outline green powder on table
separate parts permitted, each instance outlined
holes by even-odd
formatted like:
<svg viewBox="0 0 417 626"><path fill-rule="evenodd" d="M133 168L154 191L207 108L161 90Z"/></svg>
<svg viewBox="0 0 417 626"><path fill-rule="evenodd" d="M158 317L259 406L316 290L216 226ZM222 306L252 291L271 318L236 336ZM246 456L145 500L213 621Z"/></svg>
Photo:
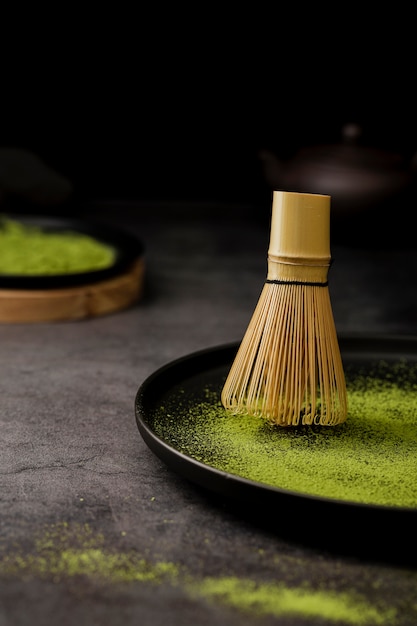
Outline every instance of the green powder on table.
<svg viewBox="0 0 417 626"><path fill-rule="evenodd" d="M115 249L82 232L45 230L39 227L25 224L3 217L0 222L0 274L14 276L34 276L71 274L105 269L114 264L116 255Z"/></svg>
<svg viewBox="0 0 417 626"><path fill-rule="evenodd" d="M24 553L20 550L8 553L0 559L0 576L12 577L37 578L60 582L72 577L83 576L103 582L108 581L121 584L135 582L142 583L159 584L165 581L171 582L178 577L178 568L174 563L162 561L151 562L135 552L122 552L109 549L103 535L99 533L95 534L88 524L70 524L63 522L44 528L35 539L33 551Z"/></svg>
<svg viewBox="0 0 417 626"><path fill-rule="evenodd" d="M417 420L416 394L417 390L417 365L403 361L388 363L382 361L374 365L346 371L348 392L349 414L346 423L334 427L306 426L286 428L270 425L259 417L232 415L224 410L220 401L221 385L207 385L203 393L194 397L186 392L179 385L164 396L160 405L154 407L150 422L155 433L181 452L207 465L237 476L274 487L310 495L367 504L416 508L417 504Z"/></svg>
<svg viewBox="0 0 417 626"><path fill-rule="evenodd" d="M369 601L365 596L354 589L346 588L342 591L337 591L323 581L316 589L304 583L289 586L273 581L261 581L245 577L233 576L203 577L194 575L178 564L168 561L151 561L136 550L115 550L101 533L94 533L88 524L71 524L64 522L41 528L30 549L24 549L15 544L12 551L0 554L0 580L21 579L25 581L37 579L63 585L79 576L84 586L86 578L97 588L106 588L109 582L116 588L125 585L171 586L181 590L192 601L202 600L234 609L242 614L258 617L271 616L278 617L289 616L325 619L329 624L386 625L392 626L397 622L398 610L383 598L377 601ZM410 615L416 613L410 602ZM297 566L303 568L302 562Z"/></svg>
<svg viewBox="0 0 417 626"><path fill-rule="evenodd" d="M387 607L382 610L375 607L358 594L328 590L318 590L306 586L291 588L279 583L264 583L260 584L252 580L233 577L226 578L208 578L195 584L199 594L214 601L238 608L240 610L258 617L269 615L282 616L301 616L312 619L317 618L324 619L330 623L339 623L361 625L394 625L396 617L396 609Z"/></svg>

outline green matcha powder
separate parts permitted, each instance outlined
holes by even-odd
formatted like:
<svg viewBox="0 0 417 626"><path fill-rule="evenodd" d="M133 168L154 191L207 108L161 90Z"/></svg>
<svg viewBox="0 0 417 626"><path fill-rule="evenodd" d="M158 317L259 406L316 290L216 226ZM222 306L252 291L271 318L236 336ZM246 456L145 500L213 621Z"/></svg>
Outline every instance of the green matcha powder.
<svg viewBox="0 0 417 626"><path fill-rule="evenodd" d="M71 274L105 269L113 265L115 258L115 249L84 233L72 231L48 231L32 225L26 225L14 220L3 217L0 221L0 274L14 276L34 276Z"/></svg>
<svg viewBox="0 0 417 626"><path fill-rule="evenodd" d="M324 580L314 587L302 582L299 586L288 586L278 581L259 581L246 577L233 576L201 577L194 575L179 564L168 561L151 561L136 550L115 550L109 547L109 543L101 533L95 534L88 525L71 524L64 522L41 529L33 543L32 550L26 551L16 544L13 551L5 553L0 550L0 581L19 579L26 581L33 579L51 581L56 585L67 585L70 580L79 579L83 587L87 578L98 592L110 583L123 594L122 585L148 585L151 592L152 586L178 587L190 601L204 601L234 609L242 614L260 618L271 616L278 618L303 616L312 620L323 619L329 624L347 624L366 626L392 626L398 623L399 611L383 598L373 602L355 589L347 587L342 591L336 591ZM303 563L292 560L288 565L292 568L303 568ZM410 617L415 616L415 607L409 606Z"/></svg>
<svg viewBox="0 0 417 626"><path fill-rule="evenodd" d="M393 364L381 362L368 369L346 370L349 411L346 423L334 427L306 426L286 428L274 426L257 417L228 414L220 403L220 390L215 384L206 386L204 390L205 398L194 398L179 387L167 394L160 406L156 407L151 421L154 432L181 452L207 465L240 477L278 488L315 496L367 504L417 508L417 410L416 406L417 376L417 365L400 361Z"/></svg>

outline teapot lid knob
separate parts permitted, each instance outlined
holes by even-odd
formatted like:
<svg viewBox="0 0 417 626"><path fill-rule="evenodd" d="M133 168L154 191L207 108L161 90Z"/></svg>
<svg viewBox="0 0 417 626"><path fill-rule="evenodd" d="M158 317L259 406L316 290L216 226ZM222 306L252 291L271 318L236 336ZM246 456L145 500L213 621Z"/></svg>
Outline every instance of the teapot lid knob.
<svg viewBox="0 0 417 626"><path fill-rule="evenodd" d="M360 125L356 123L352 122L345 124L342 128L342 136L345 143L356 143L362 133L362 129Z"/></svg>

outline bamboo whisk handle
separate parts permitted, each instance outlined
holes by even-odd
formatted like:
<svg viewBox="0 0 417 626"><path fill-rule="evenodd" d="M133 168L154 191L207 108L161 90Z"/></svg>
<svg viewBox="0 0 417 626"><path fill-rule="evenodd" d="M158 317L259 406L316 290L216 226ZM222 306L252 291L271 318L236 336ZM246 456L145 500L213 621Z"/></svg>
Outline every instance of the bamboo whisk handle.
<svg viewBox="0 0 417 626"><path fill-rule="evenodd" d="M330 246L330 196L326 195L278 191L274 191L273 196L271 226L270 241L268 255L270 259L276 258L289 263L296 263L312 265L324 265L329 264L331 259Z"/></svg>

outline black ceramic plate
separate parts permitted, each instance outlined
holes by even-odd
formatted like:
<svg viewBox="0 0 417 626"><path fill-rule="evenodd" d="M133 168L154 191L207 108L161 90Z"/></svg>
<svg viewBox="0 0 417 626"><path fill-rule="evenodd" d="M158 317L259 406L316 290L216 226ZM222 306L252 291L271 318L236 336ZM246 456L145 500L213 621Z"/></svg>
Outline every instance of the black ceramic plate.
<svg viewBox="0 0 417 626"><path fill-rule="evenodd" d="M238 509L256 520L271 523L275 530L297 535L303 539L324 538L331 544L335 541L346 549L354 543L378 548L385 554L392 553L414 559L416 554L415 529L417 522L417 509L413 506L381 505L314 495L294 489L280 488L235 472L224 471L217 466L216 451L210 450L211 442L204 432L199 433L198 419L194 427L189 415L195 406L207 401L207 388L220 397L220 391L237 349L238 344L230 344L197 352L179 359L159 369L143 382L136 395L135 412L138 429L149 448L169 467L184 478L218 496L222 501L236 505ZM395 375L398 365L416 379L407 382L410 389L417 389L417 337L397 336L351 337L340 337L339 342L348 379L357 372L372 372L383 362L388 377ZM195 454L195 443L186 444L204 436L203 445L204 455ZM416 481L417 476L404 476L405 481ZM380 532L384 532L384 545L380 544ZM189 430L182 438L181 427ZM370 490L373 479L371 473ZM379 538L375 545L375 536ZM417 419L416 409L414 424Z"/></svg>
<svg viewBox="0 0 417 626"><path fill-rule="evenodd" d="M80 219L58 218L46 216L18 215L11 215L6 216L27 225L32 225L41 228L47 232L54 232L73 231L91 236L97 240L114 248L116 252L115 262L107 268L77 273L53 275L12 275L0 274L0 288L7 289L38 289L61 288L82 285L104 280L120 275L137 259L143 255L143 243L133 235L125 231L96 222Z"/></svg>

